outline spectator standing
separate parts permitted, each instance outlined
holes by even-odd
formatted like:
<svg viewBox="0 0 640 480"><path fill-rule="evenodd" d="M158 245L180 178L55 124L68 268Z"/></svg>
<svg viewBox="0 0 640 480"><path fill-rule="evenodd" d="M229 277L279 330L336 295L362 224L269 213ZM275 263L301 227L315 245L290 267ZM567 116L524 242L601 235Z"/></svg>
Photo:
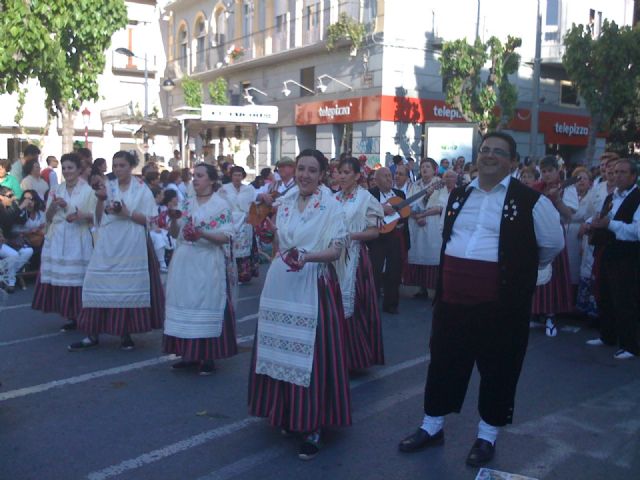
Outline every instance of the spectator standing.
<svg viewBox="0 0 640 480"><path fill-rule="evenodd" d="M23 169L23 178L20 185L23 191L28 190L35 190L43 202L46 201L46 195L50 188L48 183L40 176L40 166L37 159L32 159L25 162Z"/></svg>
<svg viewBox="0 0 640 480"><path fill-rule="evenodd" d="M11 170L11 162L7 159L0 159L0 186L5 187L11 190L16 198L20 198L23 192L20 186L20 181L8 172Z"/></svg>
<svg viewBox="0 0 640 480"><path fill-rule="evenodd" d="M56 171L59 162L55 156L48 156L46 160L47 167L41 171L41 177L46 181L49 186L49 190L54 188L59 184L58 179Z"/></svg>

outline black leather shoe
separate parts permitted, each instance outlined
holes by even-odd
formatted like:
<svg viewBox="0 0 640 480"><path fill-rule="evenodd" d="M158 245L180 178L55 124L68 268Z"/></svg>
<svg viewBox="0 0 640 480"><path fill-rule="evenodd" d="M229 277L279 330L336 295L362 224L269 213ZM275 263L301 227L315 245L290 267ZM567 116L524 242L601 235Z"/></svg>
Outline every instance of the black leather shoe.
<svg viewBox="0 0 640 480"><path fill-rule="evenodd" d="M398 314L398 307L392 306L390 307L383 307L383 312L393 314Z"/></svg>
<svg viewBox="0 0 640 480"><path fill-rule="evenodd" d="M495 445L486 440L478 438L473 445L466 460L466 464L473 467L480 467L488 463L493 459L495 452Z"/></svg>
<svg viewBox="0 0 640 480"><path fill-rule="evenodd" d="M431 435L421 428L417 428L419 429L413 434L402 440L399 444L399 450L402 452L409 453L422 450L428 447L442 445L444 442L444 432L442 429L434 435Z"/></svg>

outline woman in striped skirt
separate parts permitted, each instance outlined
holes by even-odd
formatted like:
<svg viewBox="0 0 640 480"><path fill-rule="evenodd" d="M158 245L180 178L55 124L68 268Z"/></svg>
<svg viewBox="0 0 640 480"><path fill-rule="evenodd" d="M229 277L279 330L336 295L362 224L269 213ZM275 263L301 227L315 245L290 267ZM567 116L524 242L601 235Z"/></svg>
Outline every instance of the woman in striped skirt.
<svg viewBox="0 0 640 480"><path fill-rule="evenodd" d="M279 200L274 228L278 254L269 268L260 301L257 331L252 357L249 384L249 411L251 415L268 418L270 425L281 428L284 433L296 432L304 434L298 456L306 460L313 458L319 451L321 430L326 427L351 425L350 395L348 373L342 331L344 319L339 283L332 262L338 259L342 251L347 234L343 209L329 189L319 184L327 169L327 160L320 151L308 149L301 152L296 161L296 181L298 186Z"/></svg>
<svg viewBox="0 0 640 480"><path fill-rule="evenodd" d="M161 328L164 317L164 296L160 280L158 263L146 230L147 220L157 214L155 201L149 188L140 180L132 176L132 170L138 160L128 151L120 151L113 156L113 172L116 178L105 183L97 183L95 193L97 198L95 217L98 228L98 237L83 284L82 299L82 310L78 319L78 328L88 334L87 338L68 346L69 351L84 350L98 345L98 334L105 333L121 337L121 350L131 350L135 346L130 334L147 332L156 328Z"/></svg>
<svg viewBox="0 0 640 480"><path fill-rule="evenodd" d="M571 286L569 263L566 243L564 248L551 264L551 279L546 283L537 286L534 294L532 312L533 316L540 316L545 319L545 334L549 337L556 337L557 329L555 315L559 313L570 313L573 309L573 296ZM579 205L578 196L575 186L562 187L559 174L558 162L554 156L546 156L540 162L541 175L542 181L534 185L534 189L541 192L550 199L560 214L561 222L565 225L575 213Z"/></svg>
<svg viewBox="0 0 640 480"><path fill-rule="evenodd" d="M340 282L345 319L344 328L345 348L349 370L364 369L376 364L384 365L384 357L381 322L374 282L373 273L367 247L364 242L377 238L379 234L378 226L384 214L380 202L366 190L358 186L358 179L360 175L360 164L353 156L341 159L337 167L340 190L335 197L343 206L349 238L348 245L335 264Z"/></svg>
<svg viewBox="0 0 640 480"><path fill-rule="evenodd" d="M442 238L440 216L443 209L446 205L447 196L441 181L435 174L438 168L434 159L426 158L420 162L421 179L411 185L408 196L413 195L429 187L426 195L414 203L411 207L411 216L409 220L410 243L411 247L408 252L408 267L403 277L405 285L421 287L416 297L428 297L428 290L435 290L438 276Z"/></svg>
<svg viewBox="0 0 640 480"><path fill-rule="evenodd" d="M46 212L47 228L42 251L40 271L36 283L32 308L46 313L51 312L58 313L68 321L60 331L76 330L76 321L82 307L82 286L86 270L93 251L93 246L90 228L95 209L96 198L92 189L80 176L82 164L80 159L74 152L61 157L62 172L65 182L55 187L48 197Z"/></svg>
<svg viewBox="0 0 640 480"><path fill-rule="evenodd" d="M170 234L178 239L178 245L170 264L167 283L165 329L163 340L163 350L183 358L171 367L175 370L182 370L192 367L198 367L200 375L210 375L214 369L214 360L234 356L237 352L235 329L235 318L231 300L230 286L233 281L227 267L233 261L224 249L229 243L234 230L231 211L229 203L214 191L218 176L214 167L205 163L195 166L193 178L194 195L188 195L183 203L179 215L175 210L168 212L171 219Z"/></svg>

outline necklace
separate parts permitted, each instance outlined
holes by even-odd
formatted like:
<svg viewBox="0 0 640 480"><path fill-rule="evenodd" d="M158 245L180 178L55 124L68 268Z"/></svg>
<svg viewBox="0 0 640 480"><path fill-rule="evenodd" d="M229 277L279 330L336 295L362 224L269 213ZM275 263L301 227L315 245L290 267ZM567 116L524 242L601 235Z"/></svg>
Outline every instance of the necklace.
<svg viewBox="0 0 640 480"><path fill-rule="evenodd" d="M211 191L210 193L201 195L197 194L196 195L197 198L201 198L210 197L215 192Z"/></svg>

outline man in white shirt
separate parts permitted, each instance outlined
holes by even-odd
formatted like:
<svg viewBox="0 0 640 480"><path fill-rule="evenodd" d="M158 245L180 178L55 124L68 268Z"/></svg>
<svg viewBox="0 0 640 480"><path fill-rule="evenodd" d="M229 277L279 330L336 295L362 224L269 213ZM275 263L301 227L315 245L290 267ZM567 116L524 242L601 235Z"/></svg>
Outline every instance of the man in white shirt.
<svg viewBox="0 0 640 480"><path fill-rule="evenodd" d="M502 132L489 132L480 146L477 163L480 176L465 187L458 187L451 192L444 219L441 266L434 308L430 345L431 357L425 390L424 416L421 428L400 443L399 448L401 452L415 452L444 442L444 415L461 410L473 366L477 365L481 378L478 408L481 419L478 426L478 436L465 460L468 465L478 467L493 459L498 428L512 422L516 388L527 346L529 313L539 265L548 265L564 246L564 239L558 213L549 200L510 176L511 163L516 155L516 144L512 137Z"/></svg>
<svg viewBox="0 0 640 480"><path fill-rule="evenodd" d="M598 302L600 322L600 338L589 340L587 344L593 346L616 345L620 346L613 358L620 360L629 359L640 354L637 335L637 321L640 308L638 297L640 290L640 191L636 185L638 174L637 166L628 159L619 159L615 167L615 175L616 189L605 200L601 213L590 220L591 239L595 246L594 256L601 259L599 275L600 295Z"/></svg>

